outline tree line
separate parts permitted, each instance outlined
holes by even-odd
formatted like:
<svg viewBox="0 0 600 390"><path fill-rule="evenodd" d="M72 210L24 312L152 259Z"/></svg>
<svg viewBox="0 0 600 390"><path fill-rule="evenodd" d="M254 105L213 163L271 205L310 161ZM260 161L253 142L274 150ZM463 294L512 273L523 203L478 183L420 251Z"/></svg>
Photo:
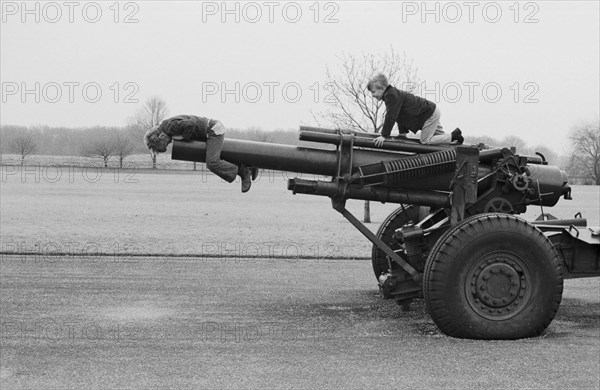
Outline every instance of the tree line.
<svg viewBox="0 0 600 390"><path fill-rule="evenodd" d="M129 125L121 127L109 127L101 126L90 128L74 128L39 126L30 127L10 125L0 126L0 154L16 154L20 156L21 164L25 163L28 156L33 155L64 156L77 156L97 158L103 161L104 166L108 166L108 162L113 159L118 160L121 169L128 156L148 154L148 158L153 159L143 141L143 136L147 129L137 125ZM297 131L290 129L284 130L266 131L256 127L251 127L246 129L228 129L226 137L230 138L296 145L299 143Z"/></svg>
<svg viewBox="0 0 600 390"><path fill-rule="evenodd" d="M91 157L100 159L106 168L110 160L117 160L121 169L127 157L134 155L148 155L149 160L153 157L143 143L143 136L146 129L140 125L133 124L121 127L68 128L62 127L35 126L31 127L8 125L0 126L0 153L5 154L16 154L20 156L21 163L25 163L28 155L71 156ZM483 136L466 136L466 143L473 144L482 143L489 146L515 147L518 153L529 155L540 153L552 164L566 170L570 177L579 179L582 184L600 184L600 130L597 124L586 123L573 128L570 135L571 151L568 155L560 155L543 145L529 146L520 137L510 136L499 139ZM297 129L283 129L267 131L258 127L251 127L244 129L228 129L226 138L305 146L310 144L299 141Z"/></svg>

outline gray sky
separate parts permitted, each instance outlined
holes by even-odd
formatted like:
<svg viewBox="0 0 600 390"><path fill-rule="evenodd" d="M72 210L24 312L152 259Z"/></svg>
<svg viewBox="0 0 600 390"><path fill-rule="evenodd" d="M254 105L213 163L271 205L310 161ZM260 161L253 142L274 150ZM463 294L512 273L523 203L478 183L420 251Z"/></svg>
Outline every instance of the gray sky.
<svg viewBox="0 0 600 390"><path fill-rule="evenodd" d="M324 80L326 66L336 66L338 54L384 53L392 47L414 61L423 84L418 94L439 104L446 131L460 126L465 134L488 135L498 138L513 134L522 138L531 146L543 143L560 153L565 150L569 128L583 121L597 120L599 111L600 60L599 1L472 1L444 2L400 1L280 2L276 1L240 2L153 1L41 2L2 1L0 78L2 82L1 124L66 126L70 127L104 125L122 126L146 98L156 95L166 100L170 115L186 113L219 118L227 127L242 128L257 126L265 129L296 128L301 124L315 124L310 111L324 110L327 93Z"/></svg>

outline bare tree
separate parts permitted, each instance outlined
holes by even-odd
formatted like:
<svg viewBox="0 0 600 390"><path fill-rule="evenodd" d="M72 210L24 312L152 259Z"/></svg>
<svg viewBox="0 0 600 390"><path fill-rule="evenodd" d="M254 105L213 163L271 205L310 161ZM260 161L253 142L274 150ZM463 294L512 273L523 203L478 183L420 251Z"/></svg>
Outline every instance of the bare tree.
<svg viewBox="0 0 600 390"><path fill-rule="evenodd" d="M168 113L168 109L164 100L158 96L154 96L146 100L146 101L138 111L135 118L135 123L145 129L149 129L160 124L165 117Z"/></svg>
<svg viewBox="0 0 600 390"><path fill-rule="evenodd" d="M155 126L159 125L166 117L168 113L168 109L164 100L157 96L155 96L148 99L138 110L133 120L133 124L136 125L145 131L150 129ZM153 169L156 169L156 155L150 152L149 152L152 162Z"/></svg>
<svg viewBox="0 0 600 390"><path fill-rule="evenodd" d="M327 82L326 87L332 91L328 96L328 101L331 105L332 109L320 116L328 120L336 126L341 128L367 132L380 132L384 116L383 102L372 98L370 93L366 88L367 81L375 74L380 72L386 75L390 84L411 92L415 89L418 81L417 72L412 63L407 62L405 55L401 55L390 48L390 52L379 55L367 54L360 56L345 54L338 56L340 62L334 70L327 68L326 73Z"/></svg>
<svg viewBox="0 0 600 390"><path fill-rule="evenodd" d="M115 143L114 148L115 155L119 158L119 168L122 169L123 167L123 162L126 157L132 154L135 148L134 144L131 138L123 131L117 131L114 139Z"/></svg>
<svg viewBox="0 0 600 390"><path fill-rule="evenodd" d="M21 155L21 165L23 165L27 156L32 153L37 149L37 143L35 138L33 132L29 130L15 132L12 137L9 144L9 150L13 152Z"/></svg>
<svg viewBox="0 0 600 390"><path fill-rule="evenodd" d="M108 167L108 162L111 157L117 154L116 132L112 129L98 128L99 129L88 130L89 135L88 140L82 149L82 155L89 157L100 157L103 159L104 167Z"/></svg>
<svg viewBox="0 0 600 390"><path fill-rule="evenodd" d="M594 123L590 122L577 126L572 129L570 137L572 149L571 160L571 171L579 177L583 177L585 180L590 181L597 185L600 184L600 127L598 122Z"/></svg>
<svg viewBox="0 0 600 390"><path fill-rule="evenodd" d="M339 62L335 69L326 68L327 87L332 92L327 96L332 109L318 115L339 128L378 133L383 125L385 112L383 102L373 99L366 87L368 80L375 74L380 72L386 75L390 84L409 92L414 90L418 82L417 71L412 62L407 62L405 54L401 55L391 48L389 52L378 55L370 54L363 54L359 56L348 54L338 56ZM370 201L365 201L363 222L370 223Z"/></svg>

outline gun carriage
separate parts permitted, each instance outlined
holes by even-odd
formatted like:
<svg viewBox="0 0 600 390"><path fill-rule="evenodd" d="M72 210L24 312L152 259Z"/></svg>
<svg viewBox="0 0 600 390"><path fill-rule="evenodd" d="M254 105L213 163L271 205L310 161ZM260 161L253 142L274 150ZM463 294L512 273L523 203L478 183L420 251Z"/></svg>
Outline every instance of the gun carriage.
<svg viewBox="0 0 600 390"><path fill-rule="evenodd" d="M225 139L221 157L232 162L260 168L326 176L330 180L289 179L287 188L295 193L330 197L333 208L340 213L372 243L372 266L382 297L394 300L406 310L413 299L424 297L428 311L436 324L444 333L454 337L484 339L512 339L539 335L550 324L561 302L564 278L600 276L600 229L587 227L587 221L579 215L569 219L557 219L543 210L556 205L560 198L571 199L571 191L565 172L548 164L543 155L519 156L514 149L462 145L430 146L404 139L391 139L377 149L373 143L374 134L302 126L300 130L300 140L332 145L329 149ZM375 234L345 208L347 198L396 203L400 206L385 219ZM206 144L199 141L174 141L172 159L205 162ZM517 217L530 206L541 207L541 216L533 222Z"/></svg>

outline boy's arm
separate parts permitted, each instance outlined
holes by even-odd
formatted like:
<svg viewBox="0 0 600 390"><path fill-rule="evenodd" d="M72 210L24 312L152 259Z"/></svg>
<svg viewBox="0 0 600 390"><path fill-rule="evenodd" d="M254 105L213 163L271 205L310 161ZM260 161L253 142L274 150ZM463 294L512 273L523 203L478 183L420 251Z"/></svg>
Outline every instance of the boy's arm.
<svg viewBox="0 0 600 390"><path fill-rule="evenodd" d="M193 135L193 132L195 124L193 119L187 118L183 118L178 121L177 126L177 135L181 136L182 140L187 141L191 140Z"/></svg>
<svg viewBox="0 0 600 390"><path fill-rule="evenodd" d="M384 97L384 101L386 105L386 113L383 126L381 133L381 136L385 137L389 137L392 129L400 112L402 106L402 102L400 100L396 95L392 94L388 94Z"/></svg>

